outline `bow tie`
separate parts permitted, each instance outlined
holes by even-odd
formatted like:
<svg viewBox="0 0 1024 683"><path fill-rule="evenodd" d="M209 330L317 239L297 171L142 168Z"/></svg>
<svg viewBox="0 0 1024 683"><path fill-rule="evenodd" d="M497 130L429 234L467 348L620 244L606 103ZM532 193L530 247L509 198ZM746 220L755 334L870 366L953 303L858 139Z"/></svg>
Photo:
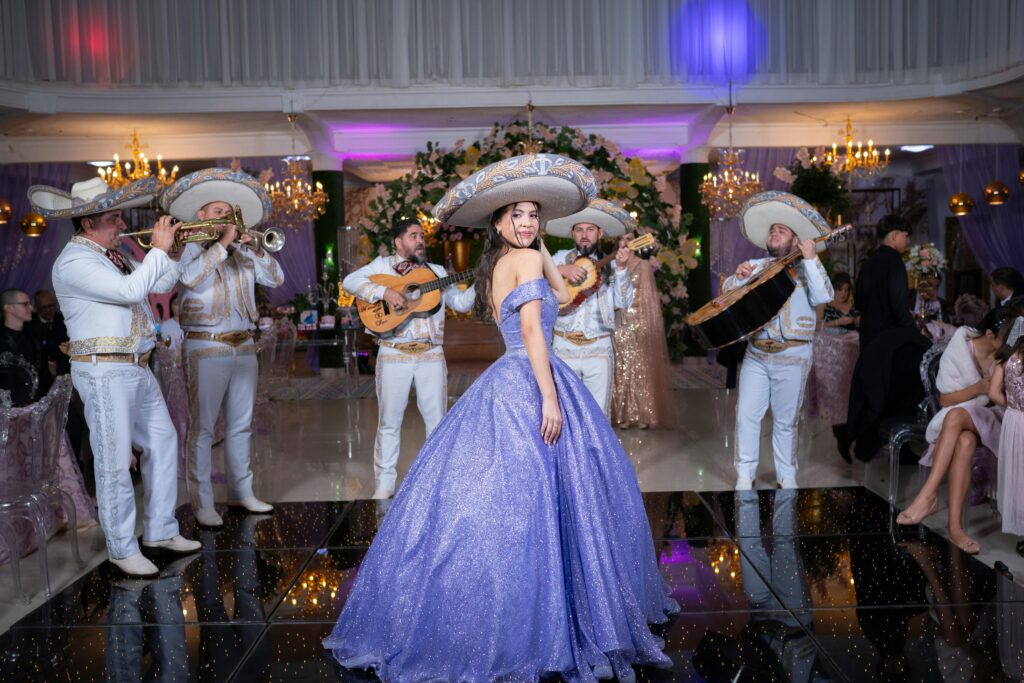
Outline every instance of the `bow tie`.
<svg viewBox="0 0 1024 683"><path fill-rule="evenodd" d="M120 252L115 250L106 250L106 256L122 273L127 275L131 273L131 269L128 262Z"/></svg>

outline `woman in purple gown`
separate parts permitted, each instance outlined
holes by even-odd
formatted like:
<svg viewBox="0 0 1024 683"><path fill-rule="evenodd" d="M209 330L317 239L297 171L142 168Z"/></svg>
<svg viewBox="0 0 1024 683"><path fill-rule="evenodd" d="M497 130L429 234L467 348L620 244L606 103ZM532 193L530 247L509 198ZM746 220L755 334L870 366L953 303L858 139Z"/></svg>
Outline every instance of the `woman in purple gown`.
<svg viewBox="0 0 1024 683"><path fill-rule="evenodd" d="M483 169L450 190L434 211L447 224L487 226L487 243L476 273L477 307L494 315L507 350L468 390L429 437L406 476L366 556L337 625L325 644L343 667L372 668L383 681L534 681L553 674L571 681L634 677L632 664L671 665L647 624L662 622L677 605L666 594L634 469L597 403L578 377L549 350L558 302L568 300L567 289L539 238L541 221L578 212L596 192L588 169L568 158L540 154L515 157Z"/></svg>

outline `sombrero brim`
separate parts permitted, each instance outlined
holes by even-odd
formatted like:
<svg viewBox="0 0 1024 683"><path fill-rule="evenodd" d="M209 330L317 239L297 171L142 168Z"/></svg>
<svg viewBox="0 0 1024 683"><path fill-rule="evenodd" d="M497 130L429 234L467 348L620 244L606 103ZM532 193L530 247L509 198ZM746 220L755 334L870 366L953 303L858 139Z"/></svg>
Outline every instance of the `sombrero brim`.
<svg viewBox="0 0 1024 683"><path fill-rule="evenodd" d="M548 234L559 237L571 237L573 226L582 223L589 223L600 227L604 232L606 237L619 237L636 227L635 223L628 225L619 218L591 206L590 206L575 214L548 222L546 228Z"/></svg>
<svg viewBox="0 0 1024 683"><path fill-rule="evenodd" d="M253 228L268 219L272 212L272 205L266 189L254 178L246 173L219 168L211 168L194 172L178 180L161 195L160 204L164 211L180 221L194 221L198 211L211 202L222 201L241 208L243 221L247 228Z"/></svg>
<svg viewBox="0 0 1024 683"><path fill-rule="evenodd" d="M578 212L596 195L596 182L588 169L580 163L566 157L544 154L533 154L514 157L487 166L448 190L431 212L441 223L470 228L487 228L494 212L507 205L522 201L531 201L539 204L542 224Z"/></svg>
<svg viewBox="0 0 1024 683"><path fill-rule="evenodd" d="M740 226L745 237L753 244L766 249L770 227L775 224L782 224L794 231L799 239L814 239L828 235L833 231L820 213L804 200L792 194L778 191L767 191L755 195L742 207L739 217ZM821 253L828 247L824 241L816 244L816 250Z"/></svg>
<svg viewBox="0 0 1024 683"><path fill-rule="evenodd" d="M99 195L87 202L74 199L70 193L46 185L34 185L28 189L28 198L34 209L47 220L67 219L99 214L117 210L134 208L147 205L155 198L158 192L158 180L153 176L128 184L115 191Z"/></svg>

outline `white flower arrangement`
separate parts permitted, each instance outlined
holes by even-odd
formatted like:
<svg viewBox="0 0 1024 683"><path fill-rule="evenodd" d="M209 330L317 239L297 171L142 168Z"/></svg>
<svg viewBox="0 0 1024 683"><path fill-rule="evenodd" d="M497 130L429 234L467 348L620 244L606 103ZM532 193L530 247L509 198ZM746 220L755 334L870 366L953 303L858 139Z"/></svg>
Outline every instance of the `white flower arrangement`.
<svg viewBox="0 0 1024 683"><path fill-rule="evenodd" d="M932 242L921 245L915 245L911 248L906 261L906 267L908 271L918 276L941 275L948 265L947 260L939 249Z"/></svg>

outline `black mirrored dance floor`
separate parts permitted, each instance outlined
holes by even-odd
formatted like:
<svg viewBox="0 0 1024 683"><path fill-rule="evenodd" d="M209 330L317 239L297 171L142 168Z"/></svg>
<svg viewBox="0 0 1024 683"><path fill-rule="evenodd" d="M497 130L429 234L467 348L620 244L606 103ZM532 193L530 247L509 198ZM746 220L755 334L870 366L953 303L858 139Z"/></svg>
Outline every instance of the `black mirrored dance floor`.
<svg viewBox="0 0 1024 683"><path fill-rule="evenodd" d="M645 499L663 573L683 611L654 631L666 639L672 670L637 670L639 681L999 681L1024 679L1024 589L922 527L894 539L888 532L888 507L881 498L862 488L706 493L647 493ZM363 556L384 512L374 500L348 503L284 503L270 517L225 512L225 527L213 532L198 528L187 505L178 510L184 535L202 540L203 551L182 559L158 559L161 577L147 581L119 579L105 562L0 636L3 681L371 681L367 672L338 670L321 646L339 614Z"/></svg>

